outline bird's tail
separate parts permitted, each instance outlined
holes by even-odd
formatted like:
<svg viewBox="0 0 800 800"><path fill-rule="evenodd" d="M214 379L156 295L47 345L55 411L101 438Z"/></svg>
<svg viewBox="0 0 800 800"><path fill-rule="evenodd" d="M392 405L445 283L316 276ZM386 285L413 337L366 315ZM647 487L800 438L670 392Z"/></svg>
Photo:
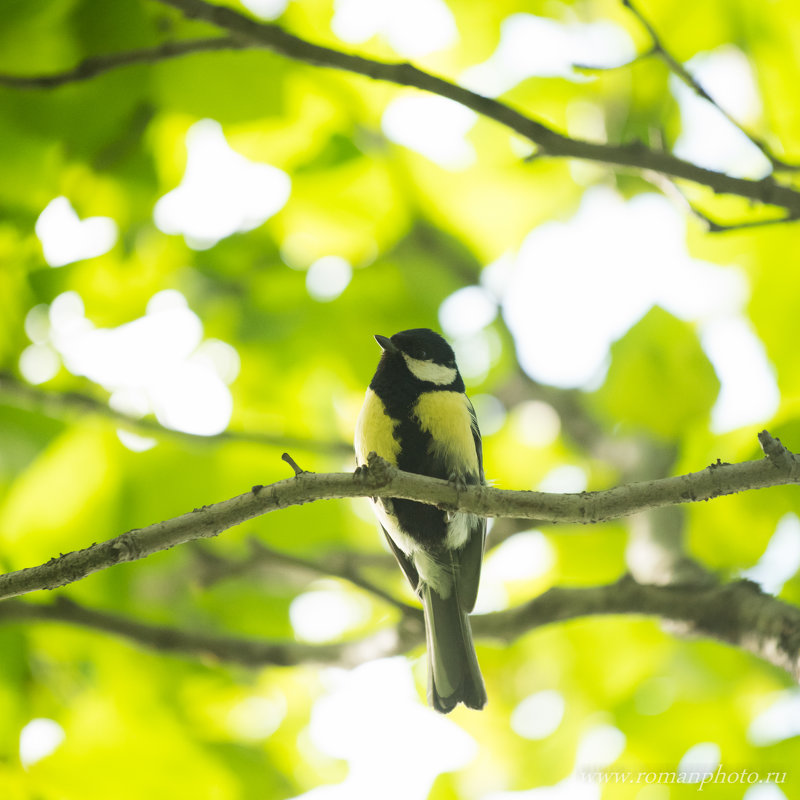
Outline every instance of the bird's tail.
<svg viewBox="0 0 800 800"><path fill-rule="evenodd" d="M468 614L462 609L456 592L452 591L448 597L443 598L427 584L421 584L420 592L424 610L428 658L428 699L431 706L442 713L448 713L460 702L473 709L481 709L487 701L487 696L474 648Z"/></svg>

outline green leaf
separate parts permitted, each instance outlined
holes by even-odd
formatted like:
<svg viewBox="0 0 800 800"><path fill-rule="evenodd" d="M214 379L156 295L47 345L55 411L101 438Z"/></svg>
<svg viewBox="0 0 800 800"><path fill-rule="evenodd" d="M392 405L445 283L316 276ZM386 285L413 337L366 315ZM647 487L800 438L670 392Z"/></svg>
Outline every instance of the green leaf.
<svg viewBox="0 0 800 800"><path fill-rule="evenodd" d="M661 439L668 440L677 438L688 428L708 423L710 412L719 390L719 381L691 326L658 307L654 307L619 340L611 346L611 362L604 385L593 396L593 407L606 418L607 424L619 424L632 429L643 429Z"/></svg>

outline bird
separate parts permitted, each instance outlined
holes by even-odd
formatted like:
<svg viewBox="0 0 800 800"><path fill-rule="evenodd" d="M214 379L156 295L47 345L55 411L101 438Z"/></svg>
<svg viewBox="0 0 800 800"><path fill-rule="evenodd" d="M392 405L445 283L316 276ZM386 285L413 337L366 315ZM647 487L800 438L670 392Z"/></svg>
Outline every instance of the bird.
<svg viewBox="0 0 800 800"><path fill-rule="evenodd" d="M374 335L382 352L355 426L356 465L365 466L372 451L402 471L448 480L460 487L485 483L482 452L482 441L474 408L466 394L453 349L443 337L429 328L414 328L390 336ZM428 504L398 498L373 498L374 510L390 548L423 607L428 660L428 703L437 711L448 714L459 702L472 709L481 709L488 700L472 638L469 614L475 606L486 534L486 519L470 513L445 511Z"/></svg>

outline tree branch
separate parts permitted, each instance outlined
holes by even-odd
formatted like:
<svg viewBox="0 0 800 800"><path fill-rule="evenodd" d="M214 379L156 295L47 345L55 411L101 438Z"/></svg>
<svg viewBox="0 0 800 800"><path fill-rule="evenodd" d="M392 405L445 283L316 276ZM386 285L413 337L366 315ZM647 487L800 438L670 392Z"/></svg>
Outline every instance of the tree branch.
<svg viewBox="0 0 800 800"><path fill-rule="evenodd" d="M224 443L229 441L253 443L272 447L287 448L340 455L353 455L352 445L342 441L322 441L293 436L259 432L229 431L207 436L189 433L168 428L150 418L137 418L116 410L96 398L81 393L45 391L25 384L6 372L0 372L0 401L4 404L41 413L52 418L61 419L90 414L102 417L123 428L143 435L173 438L187 443L204 445Z"/></svg>
<svg viewBox="0 0 800 800"><path fill-rule="evenodd" d="M736 646L788 672L796 680L800 680L800 610L760 591L756 585L746 580L724 585L643 585L626 576L614 584L585 588L553 588L518 608L471 617L476 638L509 642L544 625L584 617L616 614L659 617L670 632L683 637L705 637ZM190 632L172 627L139 622L121 615L91 610L59 596L53 603L35 604L11 599L0 603L0 622L35 621L64 622L112 634L157 651L256 666L271 665L324 664L350 667L377 658L407 652L424 641L424 632L420 617L403 617L396 628L387 628L361 640L317 645L292 642L274 642Z"/></svg>
<svg viewBox="0 0 800 800"><path fill-rule="evenodd" d="M653 185L669 199L672 199L704 224L708 233L713 234L727 233L744 229L755 228L783 224L795 221L800 217L792 212L781 212L776 216L765 218L750 219L731 222L722 222L712 218L691 202L687 196L678 184L665 176L654 172L643 172L642 177Z"/></svg>
<svg viewBox="0 0 800 800"><path fill-rule="evenodd" d="M720 586L685 584L661 586L639 584L626 575L614 585L576 589L553 588L520 607L474 618L473 626L476 636L499 636L509 642L525 631L547 624L583 616L622 614L657 616L666 622L670 631L681 636L712 638L735 646L789 672L795 681L800 680L800 610L762 592L757 585L749 581L740 581Z"/></svg>
<svg viewBox="0 0 800 800"><path fill-rule="evenodd" d="M325 552L318 560L310 561L293 557L267 547L256 536L248 539L249 551L245 556L235 558L222 555L219 551L196 543L192 551L196 560L191 576L205 589L221 581L253 575L258 582L278 582L296 587L306 585L312 575L331 575L348 581L351 574L362 575L365 569L374 569L382 571L396 571L397 567L395 558L388 551L360 552L349 550L337 550ZM292 561L283 560L284 554ZM403 603L403 610L410 608Z"/></svg>
<svg viewBox="0 0 800 800"><path fill-rule="evenodd" d="M251 539L250 544L253 558L262 561L266 561L296 568L319 575L338 577L371 594L397 609L404 615L415 616L419 614L419 610L396 598L363 576L360 571L354 565L352 560L337 559L336 556L315 561L300 558L274 549L269 547L259 540Z"/></svg>
<svg viewBox="0 0 800 800"><path fill-rule="evenodd" d="M362 554L346 551L328 553L315 560L302 558L272 548L252 536L248 541L250 551L245 559L238 560L228 559L199 547L194 550L200 564L202 586L207 587L224 578L236 577L257 571L268 576L268 580L305 586L313 576L332 576L348 582L395 608L405 615L416 616L420 611L397 598L364 576L361 569L366 565L396 570L395 559L388 553Z"/></svg>
<svg viewBox="0 0 800 800"><path fill-rule="evenodd" d="M648 19L631 0L622 0L622 4L630 10L647 32L651 39L652 47L646 55L654 55L660 58L671 72L696 94L716 108L726 119L729 123L739 130L769 161L773 169L787 171L797 170L798 166L789 164L775 156L767 144L750 132L734 117L714 99L680 61L678 61L664 45L662 39Z"/></svg>
<svg viewBox="0 0 800 800"><path fill-rule="evenodd" d="M21 89L49 89L90 79L102 74L122 67L140 64L149 64L194 53L239 49L245 49L252 46L232 36L194 39L167 42L155 47L110 54L88 58L78 63L74 68L60 73L24 76L20 75L0 74L0 86Z"/></svg>
<svg viewBox="0 0 800 800"><path fill-rule="evenodd" d="M220 532L265 513L318 500L363 496L412 499L448 510L461 510L487 517L515 517L584 524L600 522L663 506L703 501L731 493L800 482L800 458L787 450L764 430L759 436L766 458L732 465L718 462L701 471L675 477L633 483L608 490L567 494L501 490L478 485L462 489L453 483L401 471L371 453L369 468L361 468L354 473L313 474L307 473L267 486L254 486L250 492L144 528L132 530L104 542L54 558L44 564L0 576L0 599L45 589L57 588L119 563L136 560L189 541L216 536Z"/></svg>
<svg viewBox="0 0 800 800"><path fill-rule="evenodd" d="M153 650L252 666L272 665L281 666L292 666L300 664L319 664L352 666L383 656L405 652L423 640L424 634L420 617L403 618L397 628L388 628L362 640L332 644L310 644L294 642L275 642L185 631L174 627L136 621L122 615L90 609L59 596L53 603L36 604L13 600L0 602L0 622L31 621L54 621L68 623L118 636Z"/></svg>
<svg viewBox="0 0 800 800"><path fill-rule="evenodd" d="M715 220L692 204L687 202L687 205L691 213L707 226L707 229L710 234L718 234L782 224L798 220L798 215L791 213L784 214L778 217L766 219L747 220L727 223Z"/></svg>
<svg viewBox="0 0 800 800"><path fill-rule="evenodd" d="M772 176L757 180L736 177L698 166L667 153L651 149L639 142L624 144L603 144L570 138L494 99L480 95L456 84L421 70L408 63L386 62L354 55L312 43L291 34L274 24L258 22L231 8L215 5L199 0L157 0L180 10L186 17L202 19L228 31L230 36L164 44L155 48L116 54L89 59L68 72L54 75L24 76L0 76L0 83L18 88L47 88L82 79L127 64L148 62L205 50L238 49L261 47L313 65L339 69L375 79L415 88L453 100L488 118L496 121L537 144L539 156L575 158L639 171L647 170L709 187L713 192L735 195L753 201L782 208L788 212L787 222L800 216L800 192L791 187L777 183ZM791 168L780 161L781 168Z"/></svg>
<svg viewBox="0 0 800 800"><path fill-rule="evenodd" d="M176 8L187 17L201 19L224 29L234 36L294 59L319 66L336 68L375 79L415 88L453 100L488 118L496 121L535 143L543 154L552 157L569 157L639 170L650 170L708 186L715 192L731 194L762 203L779 206L794 214L800 214L800 191L779 184L770 176L757 181L736 177L701 167L666 153L653 150L640 143L608 145L569 138L497 100L480 95L456 84L421 70L408 63L386 62L354 55L311 43L287 32L275 24L258 22L228 7L219 6L200 0L158 0L164 4Z"/></svg>

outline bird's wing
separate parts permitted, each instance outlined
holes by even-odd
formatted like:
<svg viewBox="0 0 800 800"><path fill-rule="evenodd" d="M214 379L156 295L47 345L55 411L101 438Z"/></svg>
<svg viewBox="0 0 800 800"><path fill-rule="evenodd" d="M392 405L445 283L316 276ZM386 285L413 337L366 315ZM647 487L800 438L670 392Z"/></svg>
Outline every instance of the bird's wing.
<svg viewBox="0 0 800 800"><path fill-rule="evenodd" d="M419 575L414 565L407 555L399 548L383 526L381 524L381 529L397 561L415 592L417 592L419 587Z"/></svg>
<svg viewBox="0 0 800 800"><path fill-rule="evenodd" d="M481 567L483 558L487 523L485 518L477 518L464 547L456 551L452 551L455 580L461 608L470 613L474 607L479 586ZM468 400L468 408L471 420L471 428L475 445L479 469L479 483L483 484L485 480L483 466L482 442L476 414L472 405Z"/></svg>
<svg viewBox="0 0 800 800"><path fill-rule="evenodd" d="M471 422L471 429L475 446L479 469L479 481L482 485L485 481L483 465L482 440L480 432L476 413L470 401L467 398L467 406L469 411Z"/></svg>
<svg viewBox="0 0 800 800"><path fill-rule="evenodd" d="M471 612L475 605L480 579L481 566L483 557L486 528L486 518L475 518L477 522L470 534L463 548L450 551L452 560L455 583L460 605L464 611Z"/></svg>

